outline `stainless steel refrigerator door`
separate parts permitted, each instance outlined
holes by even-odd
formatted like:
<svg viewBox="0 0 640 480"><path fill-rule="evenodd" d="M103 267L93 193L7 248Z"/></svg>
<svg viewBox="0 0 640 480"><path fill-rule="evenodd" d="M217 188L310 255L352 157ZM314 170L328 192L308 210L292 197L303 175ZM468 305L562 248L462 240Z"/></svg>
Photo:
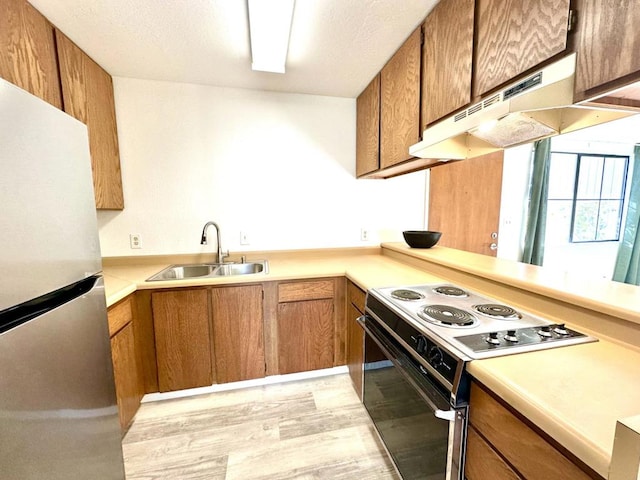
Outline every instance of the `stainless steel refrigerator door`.
<svg viewBox="0 0 640 480"><path fill-rule="evenodd" d="M121 436L115 394L103 282L101 277L96 286L86 294L0 335L0 458L0 477L4 480L68 480L79 479L121 480L125 478L121 444Z"/></svg>
<svg viewBox="0 0 640 480"><path fill-rule="evenodd" d="M0 233L0 263L2 270L0 277L0 311L75 282L101 271L101 263L87 130L85 125L40 99L5 81L0 78Z"/></svg>

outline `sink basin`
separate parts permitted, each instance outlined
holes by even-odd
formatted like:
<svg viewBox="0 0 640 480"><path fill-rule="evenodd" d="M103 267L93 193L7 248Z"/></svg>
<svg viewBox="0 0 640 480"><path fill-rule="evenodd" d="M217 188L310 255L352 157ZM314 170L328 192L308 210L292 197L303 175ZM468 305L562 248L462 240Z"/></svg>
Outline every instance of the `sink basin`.
<svg viewBox="0 0 640 480"><path fill-rule="evenodd" d="M213 264L197 264L171 265L147 279L147 281L164 281L184 279L203 278L213 278L221 276L233 276L260 273L266 273L268 269L268 264L266 260L262 261L243 263Z"/></svg>
<svg viewBox="0 0 640 480"><path fill-rule="evenodd" d="M265 269L265 264L262 262L253 262L251 263L229 264L222 265L215 269L213 273L214 276L225 276L242 275L258 273L262 273Z"/></svg>

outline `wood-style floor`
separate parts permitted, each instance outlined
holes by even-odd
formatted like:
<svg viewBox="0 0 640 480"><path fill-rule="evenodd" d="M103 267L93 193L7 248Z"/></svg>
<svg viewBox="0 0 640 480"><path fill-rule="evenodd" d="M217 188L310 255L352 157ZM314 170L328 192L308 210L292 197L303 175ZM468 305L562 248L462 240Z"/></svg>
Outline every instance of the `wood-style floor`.
<svg viewBox="0 0 640 480"><path fill-rule="evenodd" d="M256 479L322 479L375 480L398 479L374 431L370 419L354 391L347 374L333 376L142 404L123 442L127 480Z"/></svg>

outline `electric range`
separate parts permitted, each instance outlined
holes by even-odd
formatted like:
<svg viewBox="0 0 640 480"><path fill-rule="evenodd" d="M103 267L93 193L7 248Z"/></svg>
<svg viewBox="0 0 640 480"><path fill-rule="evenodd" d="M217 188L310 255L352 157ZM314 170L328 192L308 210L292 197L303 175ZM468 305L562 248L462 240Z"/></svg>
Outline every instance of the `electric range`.
<svg viewBox="0 0 640 480"><path fill-rule="evenodd" d="M496 300L450 284L429 284L370 289L367 301L369 307L379 311L372 302L376 299L386 308L390 309L427 338L439 345L444 344L454 355L464 360L479 359L597 341L598 340L560 323L556 323L530 313L512 307ZM423 350L420 338L412 344L418 351Z"/></svg>

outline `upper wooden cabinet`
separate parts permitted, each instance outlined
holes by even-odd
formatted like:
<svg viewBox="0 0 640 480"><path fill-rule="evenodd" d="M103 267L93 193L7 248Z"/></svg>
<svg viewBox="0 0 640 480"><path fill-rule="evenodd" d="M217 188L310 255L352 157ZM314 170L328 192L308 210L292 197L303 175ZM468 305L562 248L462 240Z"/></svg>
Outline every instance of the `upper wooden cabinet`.
<svg viewBox="0 0 640 480"><path fill-rule="evenodd" d="M409 154L409 147L419 141L421 136L420 123L420 92L421 28L417 28L383 68L380 75L381 102L380 111L380 168L386 168L403 162L412 158Z"/></svg>
<svg viewBox="0 0 640 480"><path fill-rule="evenodd" d="M62 33L56 29L56 37L62 87L64 110L87 125L92 165L96 205L97 209L123 209L124 205L116 122L113 87L111 76L105 71Z"/></svg>
<svg viewBox="0 0 640 480"><path fill-rule="evenodd" d="M577 40L576 49L577 53L576 92L579 100L640 80L640 36L637 32L637 27L640 22L640 9L637 2L623 1L617 2L594 0L576 0L575 5L577 12Z"/></svg>
<svg viewBox="0 0 640 480"><path fill-rule="evenodd" d="M476 53L474 60L474 96L480 96L513 79L528 70L562 52L566 49L568 28L570 0L513 0L506 2L499 0L476 0L476 26L477 30Z"/></svg>
<svg viewBox="0 0 640 480"><path fill-rule="evenodd" d="M424 24L424 41L422 51L422 95L421 112L422 122L421 131L429 125L471 102L471 95L474 21L474 0L441 0L427 17Z"/></svg>
<svg viewBox="0 0 640 480"><path fill-rule="evenodd" d="M212 288L212 304L213 338L216 376L217 383L224 383L265 377L265 362L263 316L263 290L261 285Z"/></svg>
<svg viewBox="0 0 640 480"><path fill-rule="evenodd" d="M54 27L34 8L24 0L0 0L0 76L6 80L39 97L58 108L62 108L60 83L54 36Z"/></svg>
<svg viewBox="0 0 640 480"><path fill-rule="evenodd" d="M356 103L356 176L359 177L375 171L379 168L379 149L380 127L380 74L378 74L358 97Z"/></svg>

